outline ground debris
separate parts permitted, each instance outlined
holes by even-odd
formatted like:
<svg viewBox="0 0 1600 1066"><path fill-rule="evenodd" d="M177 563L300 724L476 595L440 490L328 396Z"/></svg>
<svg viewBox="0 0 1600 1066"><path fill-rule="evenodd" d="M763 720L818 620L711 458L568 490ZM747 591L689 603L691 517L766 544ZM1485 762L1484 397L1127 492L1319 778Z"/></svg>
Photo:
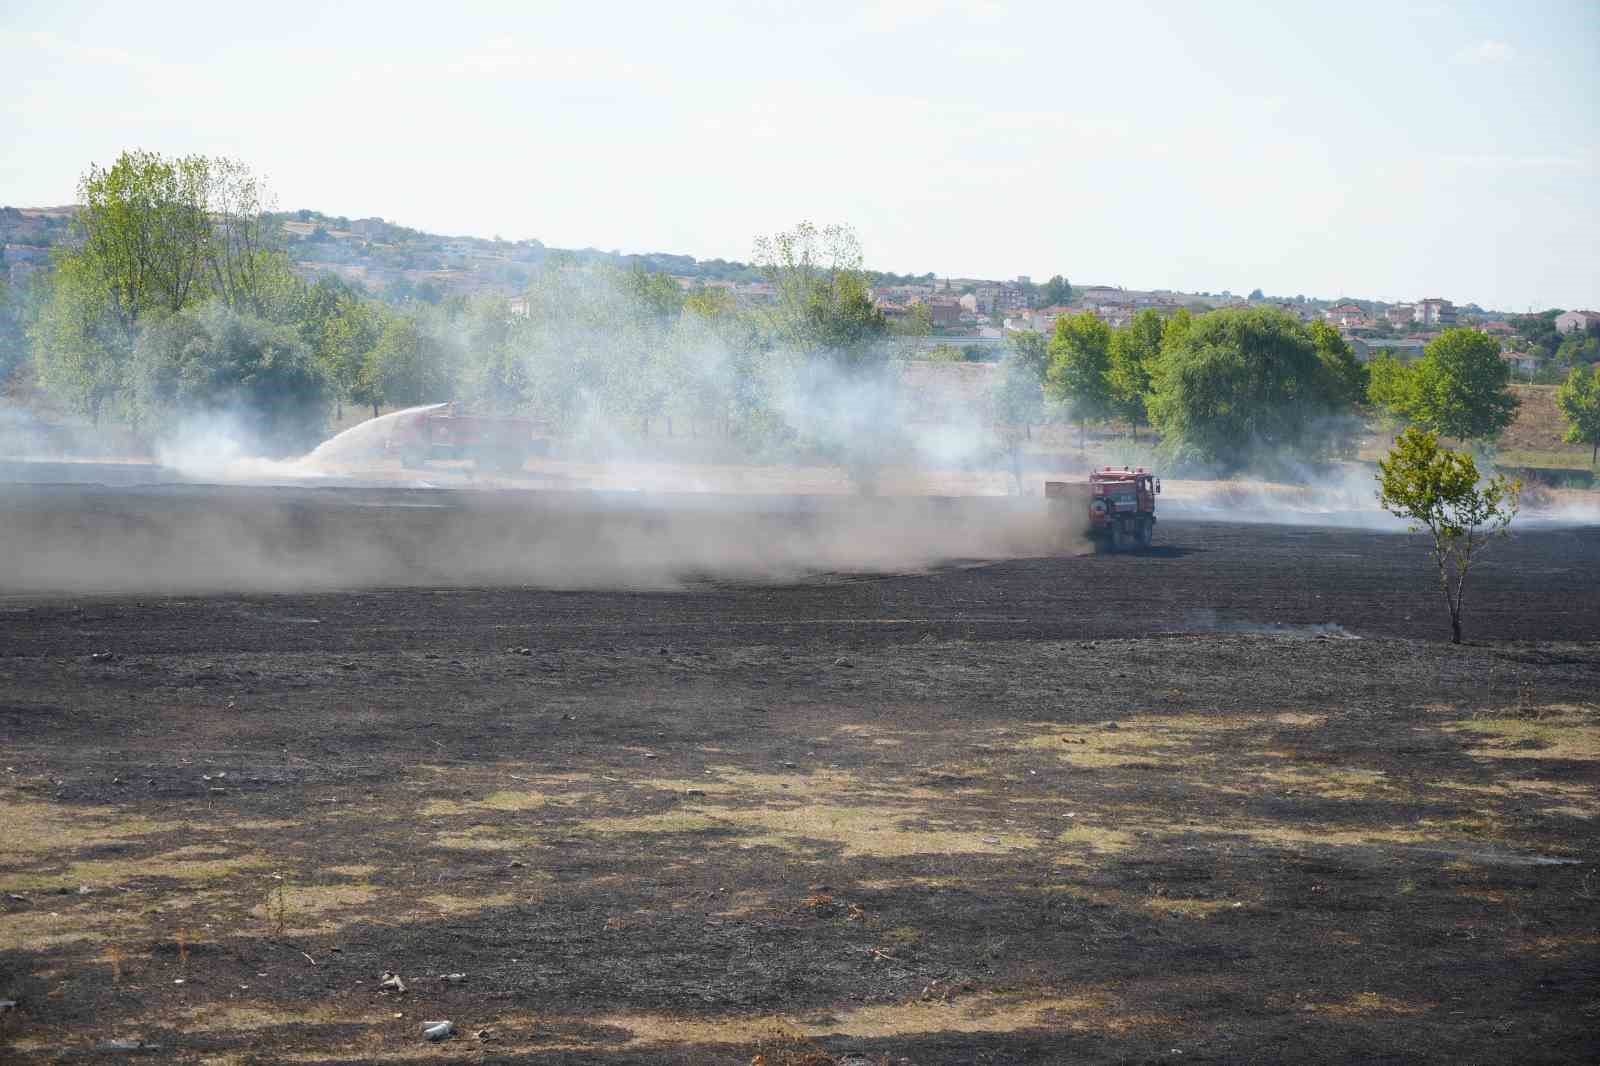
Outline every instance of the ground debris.
<svg viewBox="0 0 1600 1066"><path fill-rule="evenodd" d="M391 990L400 993L405 993L408 989L399 974L386 971L380 976L380 989Z"/></svg>
<svg viewBox="0 0 1600 1066"><path fill-rule="evenodd" d="M438 1042L451 1038L455 1033L455 1028L452 1021L448 1020L428 1022L423 1023L423 1035L429 1042Z"/></svg>

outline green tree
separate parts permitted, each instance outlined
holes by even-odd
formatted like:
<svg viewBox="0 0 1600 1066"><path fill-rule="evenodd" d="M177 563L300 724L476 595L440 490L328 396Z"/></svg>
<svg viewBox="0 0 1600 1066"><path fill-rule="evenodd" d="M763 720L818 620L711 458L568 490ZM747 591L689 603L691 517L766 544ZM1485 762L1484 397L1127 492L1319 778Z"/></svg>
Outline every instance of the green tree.
<svg viewBox="0 0 1600 1066"><path fill-rule="evenodd" d="M1064 276L1057 274L1049 279L1040 290L1039 297L1040 304L1047 307L1054 306L1064 306L1069 303L1073 295L1072 287Z"/></svg>
<svg viewBox="0 0 1600 1066"><path fill-rule="evenodd" d="M878 341L888 333L887 319L874 304L862 265L863 259L859 239L850 227L835 225L820 229L808 222L799 223L793 230L756 240L755 263L778 296L770 317L775 339L802 354L826 357L844 368L880 366L888 356Z"/></svg>
<svg viewBox="0 0 1600 1066"><path fill-rule="evenodd" d="M1511 374L1509 365L1501 359L1498 341L1474 330L1461 328L1447 330L1427 346L1423 359L1414 366L1406 419L1421 427L1461 441L1494 438L1513 422L1519 403L1508 389Z"/></svg>
<svg viewBox="0 0 1600 1066"><path fill-rule="evenodd" d="M295 330L233 311L219 300L171 315L151 316L140 332L131 364L130 401L136 420L155 427L170 424L176 415L208 414L227 415L256 444L281 455L302 451L323 438L329 394L328 384Z"/></svg>
<svg viewBox="0 0 1600 1066"><path fill-rule="evenodd" d="M1562 340L1556 330L1554 320L1563 313L1561 309L1550 309L1540 313L1512 316L1508 321L1520 338L1530 346L1540 347L1549 352L1555 351Z"/></svg>
<svg viewBox="0 0 1600 1066"><path fill-rule="evenodd" d="M904 318L900 321L889 323L889 332L896 336L923 337L932 335L933 329L931 310L928 305L919 301L910 305Z"/></svg>
<svg viewBox="0 0 1600 1066"><path fill-rule="evenodd" d="M1600 461L1600 364L1589 368L1574 367L1556 393L1556 402L1567 424L1564 440L1573 444L1589 443L1591 447L1591 466Z"/></svg>
<svg viewBox="0 0 1600 1066"><path fill-rule="evenodd" d="M1035 366L1017 352L1001 362L990 399L997 438L1006 457L1016 492L1020 494L1023 489L1021 462L1023 447L1031 437L1031 425L1043 418L1044 403L1041 382Z"/></svg>
<svg viewBox="0 0 1600 1066"><path fill-rule="evenodd" d="M1043 387L1050 363L1049 338L1036 331L1011 331L1006 338L1012 353L1010 357L1029 370L1034 376L1038 384Z"/></svg>
<svg viewBox="0 0 1600 1066"><path fill-rule="evenodd" d="M265 316L288 295L289 261L281 246L281 232L271 216L274 200L262 180L240 161L218 157L189 164L199 167L207 213L211 223L205 250L210 291L233 309Z"/></svg>
<svg viewBox="0 0 1600 1066"><path fill-rule="evenodd" d="M1482 482L1472 456L1440 447L1438 433L1411 427L1403 432L1386 458L1379 461L1379 499L1384 509L1411 522L1411 531L1431 534L1440 590L1448 608L1454 644L1462 641L1462 613L1469 572L1478 553L1490 542L1504 534L1519 508L1521 483L1501 476Z"/></svg>
<svg viewBox="0 0 1600 1066"><path fill-rule="evenodd" d="M64 255L46 283L41 314L29 325L28 334L40 383L51 393L96 424L103 418L120 412L137 327L118 311L114 298L95 262L81 255Z"/></svg>
<svg viewBox="0 0 1600 1066"><path fill-rule="evenodd" d="M1575 331L1562 340L1553 357L1560 366L1571 367L1590 364L1600 360L1600 339L1589 333L1580 333Z"/></svg>
<svg viewBox="0 0 1600 1066"><path fill-rule="evenodd" d="M1231 472L1249 466L1268 467L1322 457L1342 436L1349 407L1334 388L1308 331L1294 318L1272 308L1215 311L1179 325L1169 322L1163 341L1163 352L1153 372L1149 408L1150 420L1163 433L1163 447L1173 460Z"/></svg>
<svg viewBox="0 0 1600 1066"><path fill-rule="evenodd" d="M1085 444L1086 422L1102 420L1114 412L1110 374L1111 365L1110 354L1111 332L1108 326L1093 314L1087 312L1076 316L1063 316L1057 320L1055 334L1050 343L1051 360L1046 379L1046 389L1052 397L1068 405L1080 428L1080 450Z"/></svg>
<svg viewBox="0 0 1600 1066"><path fill-rule="evenodd" d="M6 386L30 361L30 346L27 330L30 308L27 290L23 286L10 284L0 276L0 394Z"/></svg>
<svg viewBox="0 0 1600 1066"><path fill-rule="evenodd" d="M150 151L128 151L107 169L93 164L78 185L78 197L83 206L77 217L82 246L68 254L102 282L109 294L111 310L130 329L151 308L177 312L204 289L213 238L212 222L208 213L209 167L205 158L193 156L170 160Z"/></svg>
<svg viewBox="0 0 1600 1066"><path fill-rule="evenodd" d="M1150 391L1152 370L1160 356L1165 325L1159 313L1153 309L1139 312L1127 326L1114 332L1111 339L1109 377L1112 405L1117 414L1129 423L1133 438L1137 441L1138 425L1147 418L1147 396Z"/></svg>
<svg viewBox="0 0 1600 1066"><path fill-rule="evenodd" d="M1349 345L1336 329L1324 322L1315 321L1309 324L1308 329L1319 358L1328 374L1330 382L1330 393L1340 404L1355 405L1366 401L1369 387L1369 373L1356 357Z"/></svg>
<svg viewBox="0 0 1600 1066"><path fill-rule="evenodd" d="M637 267L623 274L621 288L631 300L635 309L651 315L664 322L676 318L683 310L685 299L683 291L669 274L650 272Z"/></svg>
<svg viewBox="0 0 1600 1066"><path fill-rule="evenodd" d="M426 329L418 315L401 313L388 320L374 348L367 354L362 373L362 387L376 414L381 404L409 406L440 402L450 399L451 385L446 349L440 340Z"/></svg>
<svg viewBox="0 0 1600 1066"><path fill-rule="evenodd" d="M333 311L324 321L320 343L316 349L319 362L333 389L339 417L344 403L371 403L376 418L383 398L366 373L369 356L376 347L390 316L384 305L351 292L338 295Z"/></svg>
<svg viewBox="0 0 1600 1066"><path fill-rule="evenodd" d="M1373 407L1400 422L1408 420L1413 406L1415 377L1411 368L1392 351L1384 350L1367 365L1368 381L1367 400Z"/></svg>

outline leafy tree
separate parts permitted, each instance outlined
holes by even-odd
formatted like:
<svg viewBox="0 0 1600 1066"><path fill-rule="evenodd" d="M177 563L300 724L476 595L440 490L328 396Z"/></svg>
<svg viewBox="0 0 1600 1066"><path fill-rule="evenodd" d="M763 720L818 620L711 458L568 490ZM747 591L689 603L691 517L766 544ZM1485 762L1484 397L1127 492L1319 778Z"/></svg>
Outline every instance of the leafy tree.
<svg viewBox="0 0 1600 1066"><path fill-rule="evenodd" d="M1062 275L1058 274L1049 279L1040 290L1038 299L1042 306L1064 306L1072 300L1073 291L1069 282Z"/></svg>
<svg viewBox="0 0 1600 1066"><path fill-rule="evenodd" d="M114 296L96 262L84 256L64 255L47 281L41 314L29 325L29 337L40 381L48 391L98 424L102 417L118 413L128 375L128 366L137 333L135 325L119 312Z"/></svg>
<svg viewBox="0 0 1600 1066"><path fill-rule="evenodd" d="M1252 302L1261 301L1265 299L1263 292L1259 287L1251 291L1247 299Z"/></svg>
<svg viewBox="0 0 1600 1066"><path fill-rule="evenodd" d="M1587 369L1574 367L1556 393L1556 402L1567 424L1564 440L1576 444L1591 443L1591 466L1600 461L1600 364Z"/></svg>
<svg viewBox="0 0 1600 1066"><path fill-rule="evenodd" d="M876 342L888 333L887 321L873 302L862 266L863 259L859 239L850 227L835 225L820 229L804 221L792 230L756 240L755 263L778 294L771 325L779 342L807 355L824 355L843 367L881 366L887 355Z"/></svg>
<svg viewBox="0 0 1600 1066"><path fill-rule="evenodd" d="M1050 364L1049 339L1036 331L1013 331L1008 334L1007 340L1013 354L1009 357L1033 374L1038 384L1043 386Z"/></svg>
<svg viewBox="0 0 1600 1066"><path fill-rule="evenodd" d="M1109 376L1112 405L1117 414L1128 422L1136 441L1139 424L1147 418L1146 398L1151 386L1151 372L1160 356L1165 325L1159 313L1153 309L1139 312L1127 326L1114 332L1111 338Z"/></svg>
<svg viewBox="0 0 1600 1066"><path fill-rule="evenodd" d="M663 321L676 318L682 311L685 300L683 292L669 274L647 272L640 268L636 268L623 275L622 289L630 298L635 308L650 314Z"/></svg>
<svg viewBox="0 0 1600 1066"><path fill-rule="evenodd" d="M177 312L203 290L213 239L212 223L208 213L209 165L198 155L170 160L150 151L125 151L109 169L93 165L79 183L78 196L83 206L76 219L83 240L80 248L68 254L109 290L111 311L129 328L151 308Z"/></svg>
<svg viewBox="0 0 1600 1066"><path fill-rule="evenodd" d="M376 418L382 400L381 391L376 389L366 373L369 356L376 347L390 316L382 304L348 292L338 296L332 312L324 320L320 342L316 347L318 360L332 387L340 418L344 402L371 403Z"/></svg>
<svg viewBox="0 0 1600 1066"><path fill-rule="evenodd" d="M1080 449L1084 446L1087 420L1103 420L1114 411L1110 374L1111 365L1110 354L1111 332L1107 325L1090 312L1074 316L1063 316L1057 320L1055 334L1050 343L1051 360L1046 379L1046 389L1055 398L1068 404L1080 427Z"/></svg>
<svg viewBox="0 0 1600 1066"><path fill-rule="evenodd" d="M888 323L889 332L896 336L923 337L932 335L933 329L931 310L929 306L919 301L909 306L904 320Z"/></svg>
<svg viewBox="0 0 1600 1066"><path fill-rule="evenodd" d="M1549 352L1554 352L1562 341L1555 327L1555 319L1563 313L1561 309L1551 309L1546 311L1533 314L1513 316L1509 319L1510 324L1517 334L1529 347L1538 346Z"/></svg>
<svg viewBox="0 0 1600 1066"><path fill-rule="evenodd" d="M1478 552L1504 533L1519 509L1521 483L1499 476L1482 483L1472 455L1441 448L1438 433L1411 427L1401 434L1386 458L1379 461L1379 500L1386 510L1411 522L1412 532L1427 531L1432 537L1439 587L1449 611L1453 644L1462 640L1462 611L1469 572Z"/></svg>
<svg viewBox="0 0 1600 1066"><path fill-rule="evenodd" d="M1044 402L1040 379L1034 366L1018 353L1014 353L1001 363L990 399L996 433L1013 479L1014 491L1019 494L1023 491L1021 462L1023 445L1031 438L1031 425L1043 418Z"/></svg>
<svg viewBox="0 0 1600 1066"><path fill-rule="evenodd" d="M1385 350L1369 362L1367 368L1368 378L1367 399L1373 407L1399 421L1408 420L1412 409L1415 379L1410 367L1391 351Z"/></svg>
<svg viewBox="0 0 1600 1066"><path fill-rule="evenodd" d="M259 177L238 160L220 158L188 163L198 168L211 229L205 250L211 291L232 308L265 315L274 297L280 295L288 269L288 259L280 247L280 232L271 215L273 198Z"/></svg>
<svg viewBox="0 0 1600 1066"><path fill-rule="evenodd" d="M291 327L275 325L253 315L236 313L219 300L174 314L150 317L140 332L131 364L131 402L137 420L154 425L170 423L177 414L227 414L257 443L280 454L300 451L322 439L329 391L326 381L298 334Z"/></svg>
<svg viewBox="0 0 1600 1066"><path fill-rule="evenodd" d="M420 318L413 314L397 314L388 320L374 348L367 354L362 373L362 387L377 413L380 404L413 405L440 402L450 399L451 381L445 347L439 339L426 330Z"/></svg>
<svg viewBox="0 0 1600 1066"><path fill-rule="evenodd" d="M27 332L29 309L28 292L24 287L10 284L0 276L0 391L30 361L30 347Z"/></svg>
<svg viewBox="0 0 1600 1066"><path fill-rule="evenodd" d="M1315 321L1309 324L1308 329L1319 358L1328 374L1331 382L1331 394L1340 404L1355 405L1364 402L1367 397L1369 385L1369 375L1366 367L1361 364L1348 344L1336 329L1324 322Z"/></svg>
<svg viewBox="0 0 1600 1066"><path fill-rule="evenodd" d="M1556 362L1561 366L1572 367L1593 363L1600 359L1600 338L1590 333L1580 333L1575 331L1567 336L1561 343L1554 356Z"/></svg>
<svg viewBox="0 0 1600 1066"><path fill-rule="evenodd" d="M1510 367L1501 357L1497 340L1467 328L1449 329L1428 345L1422 358L1411 371L1415 376L1405 417L1420 427L1463 441L1495 437L1514 421L1519 402L1509 391Z"/></svg>
<svg viewBox="0 0 1600 1066"><path fill-rule="evenodd" d="M1349 407L1333 385L1308 331L1294 318L1272 308L1215 311L1179 325L1175 321L1167 326L1162 354L1153 373L1149 409L1151 422L1163 432L1163 447L1175 461L1231 470L1320 457L1340 436Z"/></svg>

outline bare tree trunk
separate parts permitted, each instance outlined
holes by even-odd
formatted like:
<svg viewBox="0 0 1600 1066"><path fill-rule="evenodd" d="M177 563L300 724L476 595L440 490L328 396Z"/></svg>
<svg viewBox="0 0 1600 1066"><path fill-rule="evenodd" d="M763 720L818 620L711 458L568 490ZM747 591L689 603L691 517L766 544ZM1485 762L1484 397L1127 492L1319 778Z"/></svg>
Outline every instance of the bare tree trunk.
<svg viewBox="0 0 1600 1066"><path fill-rule="evenodd" d="M373 409L373 417L375 418L379 417L380 411L378 402L374 401L372 405Z"/></svg>

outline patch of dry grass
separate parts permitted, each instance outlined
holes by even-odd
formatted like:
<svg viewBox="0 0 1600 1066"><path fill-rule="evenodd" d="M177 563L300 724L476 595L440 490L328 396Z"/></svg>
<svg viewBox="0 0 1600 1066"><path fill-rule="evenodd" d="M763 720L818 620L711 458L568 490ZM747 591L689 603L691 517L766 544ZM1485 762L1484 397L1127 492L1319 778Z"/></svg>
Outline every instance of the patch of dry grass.
<svg viewBox="0 0 1600 1066"><path fill-rule="evenodd" d="M824 803L808 803L792 806L719 807L697 806L654 815L592 819L583 825L595 833L684 833L728 830L740 847L773 846L789 851L806 851L813 844L838 847L846 857L900 857L919 854L1001 854L1016 848L1037 848L1040 840L1030 834L958 827L948 822L912 821L925 818L928 812Z"/></svg>
<svg viewBox="0 0 1600 1066"><path fill-rule="evenodd" d="M5 832L0 835L0 860L11 862L40 855L57 854L107 844L139 839L180 828L176 823L154 821L143 816L108 807L75 807L37 802L13 802L5 803Z"/></svg>
<svg viewBox="0 0 1600 1066"><path fill-rule="evenodd" d="M300 885L284 882L263 882L260 901L249 913L276 932L291 935L310 935L330 932L338 928L338 922L324 919L344 911L356 910L378 898L379 890L373 885L345 883L318 885Z"/></svg>
<svg viewBox="0 0 1600 1066"><path fill-rule="evenodd" d="M1600 723L1593 714L1572 706L1550 706L1540 708L1536 716L1474 718L1449 727L1452 732L1485 737L1467 753L1479 757L1503 759L1564 759L1586 761L1600 760Z"/></svg>
<svg viewBox="0 0 1600 1066"><path fill-rule="evenodd" d="M1374 992L1366 991L1352 994L1344 999L1303 1005L1302 1010L1327 1016L1355 1018L1379 1015L1398 1016L1412 1016L1426 1013L1434 1008L1433 1004L1414 1003Z"/></svg>
<svg viewBox="0 0 1600 1066"><path fill-rule="evenodd" d="M517 897L510 894L500 893L496 894L464 896L441 894L434 894L421 897L420 902L442 913L449 914L457 914L472 913L493 908L511 906L517 902Z"/></svg>
<svg viewBox="0 0 1600 1066"><path fill-rule="evenodd" d="M458 830L449 830L435 834L434 843L443 848L463 850L517 851L539 846L541 842L537 835L524 828L483 825L477 825Z"/></svg>

